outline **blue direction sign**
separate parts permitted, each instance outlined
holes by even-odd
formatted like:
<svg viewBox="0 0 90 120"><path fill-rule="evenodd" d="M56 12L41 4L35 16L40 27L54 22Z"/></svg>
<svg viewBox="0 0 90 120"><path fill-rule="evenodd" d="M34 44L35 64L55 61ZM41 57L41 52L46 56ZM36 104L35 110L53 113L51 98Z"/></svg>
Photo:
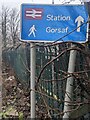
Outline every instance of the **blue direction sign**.
<svg viewBox="0 0 90 120"><path fill-rule="evenodd" d="M68 5L64 6L56 5L38 5L26 4L22 4L21 9L22 9L21 12L21 39L25 41L33 41L37 42L41 41L52 42L60 39L60 42L62 37L63 39L63 41L70 41L85 42L86 40L87 27L88 13L87 13L84 5Z"/></svg>

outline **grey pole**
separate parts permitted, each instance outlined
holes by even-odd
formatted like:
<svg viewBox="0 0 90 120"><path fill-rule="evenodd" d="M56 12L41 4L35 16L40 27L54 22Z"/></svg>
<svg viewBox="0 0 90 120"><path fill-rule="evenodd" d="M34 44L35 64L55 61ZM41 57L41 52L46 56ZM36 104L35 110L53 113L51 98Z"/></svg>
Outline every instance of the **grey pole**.
<svg viewBox="0 0 90 120"><path fill-rule="evenodd" d="M52 0L52 4L54 4L54 0Z"/></svg>
<svg viewBox="0 0 90 120"><path fill-rule="evenodd" d="M66 90L65 97L64 101L65 99L64 106L64 112L63 110L64 113L63 120L67 119L65 118L69 119L70 113L71 112L66 112L70 110L70 107L66 101L70 102L72 98L72 95L73 91L72 93L73 87L73 76L72 76L68 78L67 77ZM76 50L71 50L70 53L69 61L68 68L68 73L73 73L75 69L76 53ZM74 45L71 46L74 47ZM71 99L70 100L70 98L71 98Z"/></svg>
<svg viewBox="0 0 90 120"><path fill-rule="evenodd" d="M30 62L31 68L30 66L31 70L31 82L30 80L31 88L31 118L33 118L34 120L35 116L35 76L36 62L36 54L35 43L31 43L30 46L31 53L30 54L30 60L31 58Z"/></svg>
<svg viewBox="0 0 90 120"><path fill-rule="evenodd" d="M0 112L1 114L2 112L2 36L0 34ZM0 116L0 120L2 120L2 117L0 113Z"/></svg>
<svg viewBox="0 0 90 120"><path fill-rule="evenodd" d="M81 0L83 1L85 6L86 6L87 11L90 17L90 0Z"/></svg>

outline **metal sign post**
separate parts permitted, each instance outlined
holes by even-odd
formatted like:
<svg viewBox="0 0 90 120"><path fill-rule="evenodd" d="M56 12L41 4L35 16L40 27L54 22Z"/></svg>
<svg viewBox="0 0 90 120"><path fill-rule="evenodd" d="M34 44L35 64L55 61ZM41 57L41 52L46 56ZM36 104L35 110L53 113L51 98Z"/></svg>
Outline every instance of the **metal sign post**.
<svg viewBox="0 0 90 120"><path fill-rule="evenodd" d="M72 97L73 83L73 76L67 78L66 89L65 97L64 102L65 100L64 105L64 112L63 110L64 113L63 120L65 119L69 119L70 115L70 112L68 112L70 109L69 102L71 101ZM75 50L71 50L70 53L69 61L68 68L68 73L73 73L75 69L76 53L78 52ZM70 47L74 47L74 45L73 45Z"/></svg>
<svg viewBox="0 0 90 120"><path fill-rule="evenodd" d="M52 4L54 4L54 0L52 0Z"/></svg>
<svg viewBox="0 0 90 120"><path fill-rule="evenodd" d="M1 116L2 112L2 38L0 34L0 120L2 120L2 114Z"/></svg>
<svg viewBox="0 0 90 120"><path fill-rule="evenodd" d="M30 56L30 60L31 64L30 62L31 73L31 77L30 75L31 79L30 77L31 91L31 118L33 118L34 120L35 116L35 77L36 63L36 54L35 43L30 43L30 49L31 51Z"/></svg>
<svg viewBox="0 0 90 120"><path fill-rule="evenodd" d="M82 0L84 3L87 9L89 15L90 17L90 0Z"/></svg>
<svg viewBox="0 0 90 120"><path fill-rule="evenodd" d="M88 17L89 25L89 30L90 28L90 0L81 0L83 1L88 13L89 19ZM88 36L90 33L90 29L88 32ZM88 37L89 42L90 41L90 37Z"/></svg>

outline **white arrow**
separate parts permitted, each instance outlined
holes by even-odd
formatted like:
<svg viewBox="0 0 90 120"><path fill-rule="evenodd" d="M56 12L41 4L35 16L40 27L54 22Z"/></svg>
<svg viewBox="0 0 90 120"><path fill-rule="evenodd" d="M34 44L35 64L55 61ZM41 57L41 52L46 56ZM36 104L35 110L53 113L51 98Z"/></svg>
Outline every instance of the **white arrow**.
<svg viewBox="0 0 90 120"><path fill-rule="evenodd" d="M84 24L84 20L82 16L78 16L75 20L75 23L77 23L77 32L80 32L80 26L83 22Z"/></svg>

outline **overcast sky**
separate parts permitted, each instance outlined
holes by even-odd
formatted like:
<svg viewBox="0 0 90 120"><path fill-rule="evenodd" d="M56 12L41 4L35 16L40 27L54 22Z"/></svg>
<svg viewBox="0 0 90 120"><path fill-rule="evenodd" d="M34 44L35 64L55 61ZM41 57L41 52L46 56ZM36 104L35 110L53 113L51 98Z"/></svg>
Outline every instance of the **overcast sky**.
<svg viewBox="0 0 90 120"><path fill-rule="evenodd" d="M40 3L40 4L51 4L52 3L52 0L0 0L0 6L5 5L5 6L9 6L9 7L16 7L17 8L20 9L20 4L22 4L22 3ZM55 4L60 4L60 3L62 4L62 2L64 2L66 1L69 2L70 0L54 0L54 2ZM74 2L71 2L75 4L79 4L80 3L80 0L71 0L74 1ZM76 2L75 2L76 1Z"/></svg>

